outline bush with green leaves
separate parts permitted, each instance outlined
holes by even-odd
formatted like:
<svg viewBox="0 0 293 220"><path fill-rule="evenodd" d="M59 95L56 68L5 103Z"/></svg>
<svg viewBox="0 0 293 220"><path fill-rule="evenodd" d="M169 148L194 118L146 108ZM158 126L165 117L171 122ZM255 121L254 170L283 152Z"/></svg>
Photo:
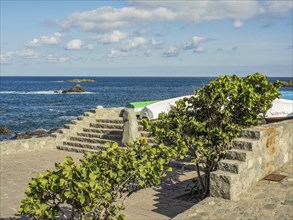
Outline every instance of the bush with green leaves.
<svg viewBox="0 0 293 220"><path fill-rule="evenodd" d="M222 76L194 92L194 96L180 100L173 106L169 112L160 114L158 120L150 121L144 121L146 126L153 134L158 143L163 143L171 148L175 149L181 159L187 155L191 155L197 168L198 179L194 188L200 199L206 197L209 193L209 187L210 173L216 170L218 161L224 157L226 150L230 149L232 140L237 137L242 129L251 126L259 124L264 117L267 111L272 105L272 101L276 98L280 97L278 90L280 86L280 82L270 83L266 76L257 73L243 78L236 76ZM205 175L201 175L201 169Z"/></svg>
<svg viewBox="0 0 293 220"><path fill-rule="evenodd" d="M155 185L160 183L160 178L166 175L166 172L171 170L166 165L175 154L174 149L167 148L163 145L157 145L149 146L146 139L140 139L129 147L120 149L116 143L108 147L106 151L102 151L95 153L85 153L83 158L79 163L75 163L71 157L66 157L64 163L55 163L55 170L48 170L43 174L39 174L29 182L29 186L25 192L27 196L21 203L19 210L20 213L34 219L54 219L58 218L75 219L124 219L124 215L119 213L124 207L124 202L126 198L139 189Z"/></svg>

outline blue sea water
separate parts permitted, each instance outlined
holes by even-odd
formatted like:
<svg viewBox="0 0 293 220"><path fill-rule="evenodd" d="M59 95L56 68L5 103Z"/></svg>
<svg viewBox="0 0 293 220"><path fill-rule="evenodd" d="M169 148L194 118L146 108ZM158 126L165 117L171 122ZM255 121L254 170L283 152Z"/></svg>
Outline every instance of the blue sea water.
<svg viewBox="0 0 293 220"><path fill-rule="evenodd" d="M149 100L158 100L165 99L192 94L194 90L199 88L208 83L211 78L207 77L179 77L173 78L161 77L87 77L97 81L94 83L81 83L82 87L86 89L87 93L77 94L62 94L53 92L70 88L76 84L64 81L74 78L88 78L86 77L0 77L0 125L5 125L13 132L20 132L33 131L39 129L44 129L48 130L53 128L60 127L92 108L101 105L105 107L116 107L125 106L127 102L131 102ZM292 88L281 88L283 98L293 100L293 93ZM270 81L281 80L288 80L291 78L270 78ZM4 138L0 136L0 140Z"/></svg>

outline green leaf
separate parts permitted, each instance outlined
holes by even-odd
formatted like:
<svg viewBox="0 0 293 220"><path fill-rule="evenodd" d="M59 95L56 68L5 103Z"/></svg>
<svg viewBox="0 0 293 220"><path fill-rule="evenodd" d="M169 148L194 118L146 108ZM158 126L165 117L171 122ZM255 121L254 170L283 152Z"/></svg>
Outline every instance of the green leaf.
<svg viewBox="0 0 293 220"><path fill-rule="evenodd" d="M83 196L82 195L79 199L80 203L83 204L84 204L85 200L85 197Z"/></svg>
<svg viewBox="0 0 293 220"><path fill-rule="evenodd" d="M91 180L96 180L97 179L97 175L93 173L90 173L89 176Z"/></svg>
<svg viewBox="0 0 293 220"><path fill-rule="evenodd" d="M118 171L118 176L121 177L125 174L125 171L121 170Z"/></svg>

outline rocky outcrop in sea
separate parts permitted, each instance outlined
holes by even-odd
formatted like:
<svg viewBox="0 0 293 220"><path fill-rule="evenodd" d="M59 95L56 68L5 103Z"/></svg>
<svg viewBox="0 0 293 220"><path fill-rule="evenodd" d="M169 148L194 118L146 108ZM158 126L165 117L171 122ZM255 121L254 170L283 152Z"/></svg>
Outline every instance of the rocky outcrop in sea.
<svg viewBox="0 0 293 220"><path fill-rule="evenodd" d="M63 94L70 93L78 93L85 92L85 89L83 87L82 88L80 84L76 84L75 86L67 90L63 90L62 92Z"/></svg>
<svg viewBox="0 0 293 220"><path fill-rule="evenodd" d="M288 80L290 81L281 81L283 87L293 87L293 80Z"/></svg>

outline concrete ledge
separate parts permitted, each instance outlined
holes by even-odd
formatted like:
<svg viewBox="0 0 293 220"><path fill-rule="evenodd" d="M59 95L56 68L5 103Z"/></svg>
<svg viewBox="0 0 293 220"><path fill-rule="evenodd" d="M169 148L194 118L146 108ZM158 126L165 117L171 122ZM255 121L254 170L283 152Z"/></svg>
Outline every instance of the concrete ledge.
<svg viewBox="0 0 293 220"><path fill-rule="evenodd" d="M34 151L44 149L56 149L56 138L50 137L43 137L41 138L22 139L16 140L12 140L0 142L0 152L1 156L3 155L7 155L19 153Z"/></svg>

